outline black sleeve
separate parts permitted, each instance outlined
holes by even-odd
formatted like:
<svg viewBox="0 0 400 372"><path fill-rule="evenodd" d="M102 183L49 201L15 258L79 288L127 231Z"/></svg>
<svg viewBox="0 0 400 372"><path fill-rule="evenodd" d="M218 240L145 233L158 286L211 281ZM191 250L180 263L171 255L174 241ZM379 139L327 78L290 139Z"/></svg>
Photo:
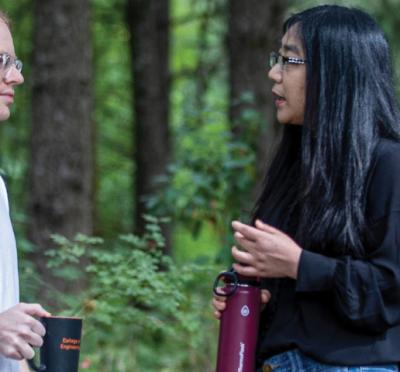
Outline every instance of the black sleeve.
<svg viewBox="0 0 400 372"><path fill-rule="evenodd" d="M327 257L317 253L303 251L301 256L296 287L296 292L311 292L330 291L337 314L353 326L374 332L381 332L396 324L400 323L400 150L400 145L387 147L379 156L374 166L367 196L368 238L365 247L366 254L365 259L355 259L349 256L334 258Z"/></svg>

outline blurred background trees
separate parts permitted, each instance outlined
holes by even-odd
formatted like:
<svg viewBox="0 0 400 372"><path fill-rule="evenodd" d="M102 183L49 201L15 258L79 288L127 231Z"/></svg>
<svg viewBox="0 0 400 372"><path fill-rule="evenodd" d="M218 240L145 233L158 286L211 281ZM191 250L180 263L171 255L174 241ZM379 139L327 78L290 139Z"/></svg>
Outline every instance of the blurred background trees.
<svg viewBox="0 0 400 372"><path fill-rule="evenodd" d="M43 255L45 251L51 247L50 234L55 233L72 238L77 232L93 234L93 208L94 196L92 184L93 178L93 133L95 129L92 120L92 52L90 32L90 12L88 0L46 0L34 3L33 21L32 72L30 78L32 92L31 99L31 110L32 114L30 142L29 170L26 175L28 184L28 203L27 238L36 246L29 257L34 261L41 278L47 282L52 281L60 291L73 289L66 282L50 278ZM72 287L77 289L75 282Z"/></svg>
<svg viewBox="0 0 400 372"><path fill-rule="evenodd" d="M171 153L169 115L170 110L169 105L170 83L169 68L170 42L169 0L128 0L127 5L126 19L130 33L133 76L134 110L135 123L134 128L134 159L136 166L134 190L135 210L135 223L136 231L144 233L143 214L147 211L146 201L149 196L161 191L156 185L154 181L156 177L166 173ZM164 228L164 235L167 239L166 246L168 253L171 253L170 238L170 228Z"/></svg>
<svg viewBox="0 0 400 372"><path fill-rule="evenodd" d="M12 119L0 126L0 169L8 185L20 259L22 300L40 301L53 312L85 316L81 369L91 371L214 371L218 323L213 320L209 304L213 279L217 272L229 265L229 249L232 243L230 221L234 218L249 219L257 191L279 134L279 127L275 123L267 71L268 52L278 49L282 21L288 14L323 2L315 0L39 0L0 0L0 6L13 20L13 33L17 54L24 62L25 86L18 88ZM376 17L385 30L393 48L394 62L398 66L400 0L340 0L327 2L363 8Z"/></svg>

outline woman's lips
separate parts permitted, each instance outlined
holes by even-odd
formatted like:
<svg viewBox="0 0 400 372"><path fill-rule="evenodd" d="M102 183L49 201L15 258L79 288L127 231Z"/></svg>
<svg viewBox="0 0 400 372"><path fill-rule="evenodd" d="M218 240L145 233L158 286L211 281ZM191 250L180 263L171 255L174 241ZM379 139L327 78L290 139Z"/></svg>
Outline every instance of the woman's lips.
<svg viewBox="0 0 400 372"><path fill-rule="evenodd" d="M286 102L285 98L273 92L274 98L274 102L276 106L277 107L279 108L280 107Z"/></svg>

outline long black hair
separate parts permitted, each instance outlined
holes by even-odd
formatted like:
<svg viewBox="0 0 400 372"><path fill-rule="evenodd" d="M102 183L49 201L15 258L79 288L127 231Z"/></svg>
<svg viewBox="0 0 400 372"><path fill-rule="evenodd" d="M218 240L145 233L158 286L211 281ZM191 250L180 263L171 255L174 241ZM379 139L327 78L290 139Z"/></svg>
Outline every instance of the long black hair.
<svg viewBox="0 0 400 372"><path fill-rule="evenodd" d="M283 33L293 27L302 42L306 61L306 96L304 124L300 130L293 125L285 125L283 138L267 175L264 189L256 205L254 217L267 220L285 194L291 194L295 184L296 192L289 210L297 209L299 217L294 237L304 248L336 255L341 254L363 255L363 238L365 231L365 204L366 182L374 151L380 138L400 139L400 118L394 88L390 50L383 32L372 18L361 10L332 5L325 5L312 8L292 16L284 24ZM283 220L288 217L288 210L284 210L281 218L276 219L278 227L283 228Z"/></svg>

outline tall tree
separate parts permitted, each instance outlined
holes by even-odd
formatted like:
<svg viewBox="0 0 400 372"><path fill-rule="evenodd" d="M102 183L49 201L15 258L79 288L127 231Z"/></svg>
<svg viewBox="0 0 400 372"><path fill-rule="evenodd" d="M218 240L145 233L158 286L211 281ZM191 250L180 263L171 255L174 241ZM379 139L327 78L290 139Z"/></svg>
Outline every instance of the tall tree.
<svg viewBox="0 0 400 372"><path fill-rule="evenodd" d="M92 128L91 115L92 105L91 82L91 58L90 17L89 0L35 0L34 13L34 44L32 81L33 85L32 104L32 125L30 170L29 221L28 236L38 248L33 257L43 278L47 279L48 273L42 255L43 251L51 245L49 234L58 233L72 238L78 231L89 235L92 231ZM57 283L60 289L69 289L67 284Z"/></svg>
<svg viewBox="0 0 400 372"><path fill-rule="evenodd" d="M136 228L141 233L144 228L144 222L142 216L146 211L146 197L157 192L156 177L165 174L167 165L170 159L169 104L169 0L128 0L128 23L131 35L131 45L134 81L135 142L136 162L135 190L136 196ZM166 225L163 230L167 243L167 253L170 249L169 238L169 230Z"/></svg>
<svg viewBox="0 0 400 372"><path fill-rule="evenodd" d="M228 33L230 89L230 120L234 135L241 138L247 129L249 117L257 122L255 128L256 135L250 134L251 139L256 139L255 144L258 156L258 179L262 179L262 175L265 171L265 166L271 154L279 129L275 122L275 115L271 95L271 85L267 77L267 71L268 53L276 48L278 39L281 34L282 23L284 14L291 0L272 0L268 1L262 0L229 0L229 29ZM246 115L245 110L252 110L258 115ZM259 190L254 190L255 195Z"/></svg>

